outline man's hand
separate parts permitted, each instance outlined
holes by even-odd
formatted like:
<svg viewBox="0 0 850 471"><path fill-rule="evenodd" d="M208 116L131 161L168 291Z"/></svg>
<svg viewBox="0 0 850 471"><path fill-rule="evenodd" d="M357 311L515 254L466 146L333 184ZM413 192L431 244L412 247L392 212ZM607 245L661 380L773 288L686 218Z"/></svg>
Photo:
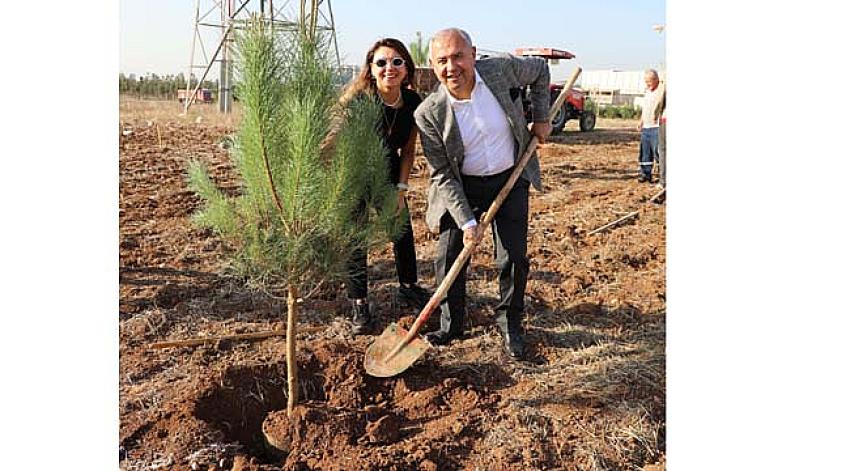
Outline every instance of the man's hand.
<svg viewBox="0 0 850 471"><path fill-rule="evenodd" d="M480 224L469 228L463 231L463 238L464 246L477 245L481 238L481 226Z"/></svg>
<svg viewBox="0 0 850 471"><path fill-rule="evenodd" d="M544 144L551 133L552 129L551 123L545 122L537 122L532 124L530 131L532 134L538 138L538 144Z"/></svg>

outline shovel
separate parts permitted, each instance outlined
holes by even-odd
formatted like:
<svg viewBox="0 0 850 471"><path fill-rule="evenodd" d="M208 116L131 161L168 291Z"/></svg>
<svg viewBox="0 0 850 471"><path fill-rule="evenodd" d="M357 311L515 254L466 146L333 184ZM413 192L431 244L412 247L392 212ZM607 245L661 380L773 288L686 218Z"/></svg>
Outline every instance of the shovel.
<svg viewBox="0 0 850 471"><path fill-rule="evenodd" d="M476 247L477 243L464 247L440 285L420 313L409 331L394 323L390 324L378 338L367 348L364 364L367 374L376 377L389 377L397 375L411 366L431 346L427 341L417 336L420 329L436 309ZM527 148L508 180L479 223L481 234L488 228L507 195L511 190L537 146L538 140L536 136L532 136ZM578 66L550 108L548 115L549 123L553 119L582 70Z"/></svg>

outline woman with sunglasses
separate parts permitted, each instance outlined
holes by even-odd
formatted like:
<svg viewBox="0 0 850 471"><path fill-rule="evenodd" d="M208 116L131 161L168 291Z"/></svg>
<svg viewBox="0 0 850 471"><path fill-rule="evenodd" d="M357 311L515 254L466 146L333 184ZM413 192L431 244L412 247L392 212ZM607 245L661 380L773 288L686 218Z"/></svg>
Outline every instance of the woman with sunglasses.
<svg viewBox="0 0 850 471"><path fill-rule="evenodd" d="M379 132L387 149L386 160L392 182L398 189L398 213L405 208L409 177L413 164L417 130L412 114L421 101L419 95L409 88L415 76L415 66L411 56L404 44L396 39L386 38L377 41L368 51L360 73L347 88L341 100L343 105L361 94L382 101L383 109ZM417 284L417 264L412 226L408 215L401 234L393 243L396 268L400 286L397 292L398 299L419 309L423 308L431 295ZM352 333L358 336L371 328L372 318L367 300L367 255L365 251L355 251L349 263L348 297L352 300ZM363 203L357 216L362 217L365 213L365 203Z"/></svg>

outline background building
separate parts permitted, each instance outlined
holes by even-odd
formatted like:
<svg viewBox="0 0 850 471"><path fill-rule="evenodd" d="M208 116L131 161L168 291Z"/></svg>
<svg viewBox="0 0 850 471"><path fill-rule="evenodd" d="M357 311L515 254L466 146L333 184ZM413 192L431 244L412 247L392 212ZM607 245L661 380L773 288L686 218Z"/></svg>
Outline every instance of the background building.
<svg viewBox="0 0 850 471"><path fill-rule="evenodd" d="M627 71L613 70L587 70L582 72L579 79L580 88L589 94L593 101L599 106L619 106L628 105L639 106L639 100L643 95L645 90L644 75L644 70ZM664 70L658 70L660 80L664 80L666 75Z"/></svg>

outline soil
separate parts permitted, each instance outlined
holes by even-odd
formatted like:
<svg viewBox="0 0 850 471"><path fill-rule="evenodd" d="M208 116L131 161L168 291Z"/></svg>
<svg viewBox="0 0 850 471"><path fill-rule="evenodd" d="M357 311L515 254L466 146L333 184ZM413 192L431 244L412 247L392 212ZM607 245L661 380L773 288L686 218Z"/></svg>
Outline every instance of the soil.
<svg viewBox="0 0 850 471"><path fill-rule="evenodd" d="M396 281L391 244L370 254L370 302L378 324L370 336L351 337L346 317L350 308L342 285L325 286L299 304L300 327L321 327L298 335L299 403L290 417L286 413L286 362L283 336L250 342L218 342L196 347L151 349L152 342L284 329L286 302L275 293L253 289L227 273L227 247L210 232L194 226L190 218L201 202L185 186L185 170L190 159L201 159L211 166L215 182L233 195L239 183L228 155L226 137L235 131L232 125L157 116L154 120L125 114L122 107L120 146L120 451L120 469L229 470L396 470L663 469L665 460L665 205L647 202L659 189L636 180L639 137L633 122L600 119L594 132L580 133L573 122L540 150L545 192L532 192L530 203L529 250L531 273L526 296L527 361L513 361L504 353L492 311L499 293L489 237L474 256L468 278L467 336L446 346L433 348L404 373L392 378L370 378L363 369L364 351L390 321L409 327L418 311L393 300ZM421 284L435 290L433 271L436 237L423 225L428 172L421 154L417 155L410 196ZM587 233L636 209L640 216L598 235ZM264 431L279 447L266 442Z"/></svg>

